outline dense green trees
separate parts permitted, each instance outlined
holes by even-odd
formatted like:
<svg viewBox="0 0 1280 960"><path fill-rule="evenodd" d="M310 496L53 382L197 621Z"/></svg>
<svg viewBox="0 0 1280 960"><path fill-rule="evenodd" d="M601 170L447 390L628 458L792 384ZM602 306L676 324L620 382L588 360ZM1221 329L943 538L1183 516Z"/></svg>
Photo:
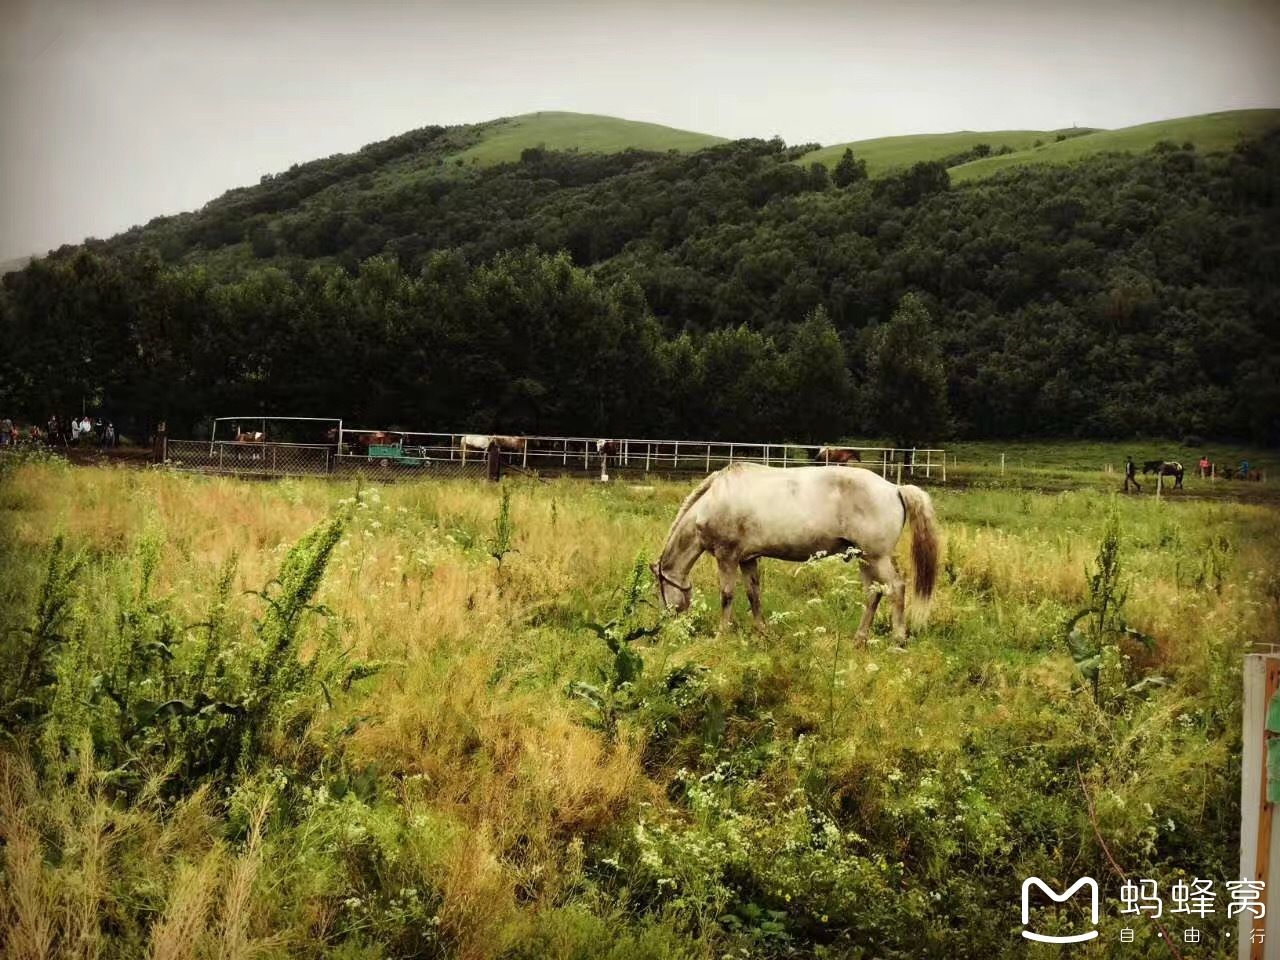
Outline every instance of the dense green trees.
<svg viewBox="0 0 1280 960"><path fill-rule="evenodd" d="M880 433L890 437L898 447L914 447L948 433L950 428L946 375L943 359L926 306L917 294L906 294L888 323L873 332L868 358L866 392L869 412Z"/></svg>
<svg viewBox="0 0 1280 960"><path fill-rule="evenodd" d="M529 149L518 163L484 169L445 162L465 143L460 133L432 128L345 157L312 163L219 199L197 213L162 219L109 240L65 249L5 278L0 300L0 408L34 418L87 405L124 421L167 418L179 430L226 411L338 415L375 425L609 434L660 432L691 436L825 440L857 432L933 442L947 421L965 435L1242 435L1280 441L1278 373L1280 136L1207 157L1182 148L1011 172L974 185L951 186L944 164L930 163L838 188L779 141L734 141L689 155L628 153L600 156ZM890 431L883 400L896 372L886 369L884 344L903 326L926 310L942 362L949 416L937 416L936 374L928 374L927 404Z"/></svg>

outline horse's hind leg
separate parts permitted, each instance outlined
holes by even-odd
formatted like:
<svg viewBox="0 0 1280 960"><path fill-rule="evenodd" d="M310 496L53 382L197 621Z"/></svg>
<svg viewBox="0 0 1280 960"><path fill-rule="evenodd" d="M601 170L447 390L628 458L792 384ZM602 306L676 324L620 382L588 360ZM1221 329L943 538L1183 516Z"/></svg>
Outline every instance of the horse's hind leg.
<svg viewBox="0 0 1280 960"><path fill-rule="evenodd" d="M763 629L764 625L761 609L761 582L757 558L741 562L740 568L746 584L749 603L755 626L759 629Z"/></svg>
<svg viewBox="0 0 1280 960"><path fill-rule="evenodd" d="M720 631L726 631L731 626L731 610L739 567L737 561L731 557L725 556L716 558L720 580L721 592L721 610Z"/></svg>

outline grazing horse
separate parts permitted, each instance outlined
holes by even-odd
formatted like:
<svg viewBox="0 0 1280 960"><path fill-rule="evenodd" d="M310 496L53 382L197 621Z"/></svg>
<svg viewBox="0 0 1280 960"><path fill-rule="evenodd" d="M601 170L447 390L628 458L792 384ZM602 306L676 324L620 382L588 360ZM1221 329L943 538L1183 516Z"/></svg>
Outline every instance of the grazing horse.
<svg viewBox="0 0 1280 960"><path fill-rule="evenodd" d="M825 464L840 464L847 465L854 462L861 463L862 459L859 451L847 448L824 446L814 454L813 461Z"/></svg>
<svg viewBox="0 0 1280 960"><path fill-rule="evenodd" d="M264 443L266 439L265 431L243 431L238 423L235 428L234 442L241 443Z"/></svg>
<svg viewBox="0 0 1280 960"><path fill-rule="evenodd" d="M1143 461L1142 472L1144 476L1150 473L1155 472L1160 470L1165 461L1161 460Z"/></svg>
<svg viewBox="0 0 1280 960"><path fill-rule="evenodd" d="M672 525L658 561L651 566L663 605L683 612L691 601L690 571L701 554L709 551L717 561L721 587L721 630L729 625L735 584L739 571L744 577L755 625L762 626L758 561L762 556L801 563L823 553L840 555L856 547L868 599L855 639L865 644L882 592L873 585L882 583L893 598L892 623L895 638L906 638L905 582L893 563L893 552L908 521L913 529L914 595L926 603L934 590L939 552L939 530L929 495L914 485L898 486L866 469L823 466L784 469L738 462L708 476L687 496Z"/></svg>

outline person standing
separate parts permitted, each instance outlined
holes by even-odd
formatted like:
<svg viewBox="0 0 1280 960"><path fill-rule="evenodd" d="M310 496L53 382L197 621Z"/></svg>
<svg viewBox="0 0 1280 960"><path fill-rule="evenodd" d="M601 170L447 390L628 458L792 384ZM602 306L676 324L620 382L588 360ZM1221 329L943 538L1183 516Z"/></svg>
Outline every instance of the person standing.
<svg viewBox="0 0 1280 960"><path fill-rule="evenodd" d="M104 430L103 439L103 445L108 448L114 448L117 442L116 431L113 422L107 422Z"/></svg>
<svg viewBox="0 0 1280 960"><path fill-rule="evenodd" d="M6 447L11 444L13 429L13 423L11 419L6 417L0 420L0 447Z"/></svg>
<svg viewBox="0 0 1280 960"><path fill-rule="evenodd" d="M1206 453L1204 454L1199 462L1199 470L1201 478L1207 478L1210 474L1212 465Z"/></svg>

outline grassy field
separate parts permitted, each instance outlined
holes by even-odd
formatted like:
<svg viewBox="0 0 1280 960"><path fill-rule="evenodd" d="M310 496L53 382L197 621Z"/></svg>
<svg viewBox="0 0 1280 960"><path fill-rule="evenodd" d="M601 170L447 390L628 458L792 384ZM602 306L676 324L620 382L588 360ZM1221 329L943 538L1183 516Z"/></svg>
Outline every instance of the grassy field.
<svg viewBox="0 0 1280 960"><path fill-rule="evenodd" d="M696 567L696 602L686 618L659 617L646 571L689 484L423 482L380 489L317 481L264 483L9 459L0 464L0 652L13 668L0 683L0 951L10 957L847 957L1049 957L1018 937L1018 885L1032 873L1057 884L1090 873L1104 886L1102 936L1081 957L1148 957L1158 949L1154 926L1137 921L1138 943L1119 945L1119 898L1089 817L1124 869L1167 885L1182 877L1234 878L1237 859L1240 655L1253 643L1280 643L1280 512L1251 504L995 489L935 490L947 544L932 613L903 650L893 647L884 621L865 650L850 641L864 598L856 571L839 561L764 565L765 635L742 628L717 636L713 564ZM1221 906L1196 956L1234 957ZM1068 921L1046 912L1040 930Z"/></svg>
<svg viewBox="0 0 1280 960"><path fill-rule="evenodd" d="M1259 109L1222 112L1155 122L1113 130L1103 130L1057 142L1048 137L1042 146L997 157L990 157L957 166L950 171L953 182L964 182L985 178L1010 167L1044 163L1053 164L1067 163L1100 153L1119 152L1136 153L1148 150L1161 141L1169 141L1179 145L1190 142L1201 152L1228 150L1242 139L1259 136L1280 126L1280 109Z"/></svg>
<svg viewBox="0 0 1280 960"><path fill-rule="evenodd" d="M806 165L817 161L833 169L847 148L852 149L856 157L866 160L869 175L875 177L922 161L939 160L971 149L977 145L985 143L996 149L1005 144L1017 151L1028 150L1038 140L1052 141L1055 131L1029 130L1002 130L998 131L959 131L944 133L908 135L861 140L827 146L804 155L797 161Z"/></svg>
<svg viewBox="0 0 1280 960"><path fill-rule="evenodd" d="M461 159L467 164L489 165L519 160L522 149L541 146L554 150L578 150L585 153L614 153L629 149L660 151L690 151L724 142L724 138L654 124L604 116L566 112L539 112L501 120L487 126L480 142L449 159Z"/></svg>
<svg viewBox="0 0 1280 960"><path fill-rule="evenodd" d="M869 175L876 176L923 161L944 159L985 142L995 150L1006 144L1015 152L976 160L949 168L954 183L982 179L1009 167L1037 163L1065 163L1096 154L1110 152L1143 152L1165 139L1180 145L1189 141L1202 151L1227 150L1242 138L1258 136L1280 125L1280 109L1260 109L1222 112L1174 119L1111 130L1095 130L1082 134L1072 130L966 131L870 139L828 146L799 158L801 163L821 162L832 168L847 148L867 161ZM1061 134L1067 135L1061 142L1054 139Z"/></svg>

